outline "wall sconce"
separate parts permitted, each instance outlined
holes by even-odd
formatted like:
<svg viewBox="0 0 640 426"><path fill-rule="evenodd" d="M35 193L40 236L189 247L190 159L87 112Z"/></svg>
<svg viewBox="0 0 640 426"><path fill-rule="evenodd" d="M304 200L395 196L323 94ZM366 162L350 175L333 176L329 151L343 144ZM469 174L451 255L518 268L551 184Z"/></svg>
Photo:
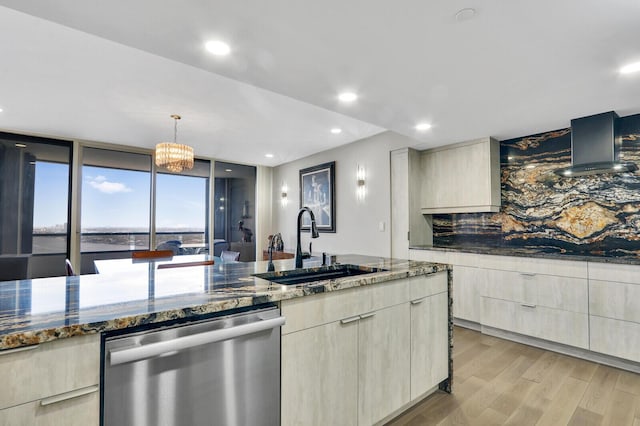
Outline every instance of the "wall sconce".
<svg viewBox="0 0 640 426"><path fill-rule="evenodd" d="M287 199L288 192L288 188L286 184L284 182L281 187L281 203L282 207L286 207L288 203L288 197Z"/></svg>
<svg viewBox="0 0 640 426"><path fill-rule="evenodd" d="M358 201L364 201L366 194L366 185L365 181L366 177L366 174L364 166L358 165L357 168L357 175L356 173L357 181L357 193L356 193Z"/></svg>

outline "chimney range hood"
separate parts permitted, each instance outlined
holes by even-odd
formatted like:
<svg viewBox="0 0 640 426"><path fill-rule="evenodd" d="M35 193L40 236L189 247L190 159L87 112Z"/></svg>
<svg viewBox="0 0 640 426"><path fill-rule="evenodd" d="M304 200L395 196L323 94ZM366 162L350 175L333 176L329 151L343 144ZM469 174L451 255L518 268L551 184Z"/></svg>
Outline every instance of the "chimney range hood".
<svg viewBox="0 0 640 426"><path fill-rule="evenodd" d="M619 145L616 141L615 127L618 116L615 112L611 111L595 115L571 120L571 150L572 166L553 171L558 175L565 177L573 177L609 173L633 172L638 169L635 163L619 161Z"/></svg>

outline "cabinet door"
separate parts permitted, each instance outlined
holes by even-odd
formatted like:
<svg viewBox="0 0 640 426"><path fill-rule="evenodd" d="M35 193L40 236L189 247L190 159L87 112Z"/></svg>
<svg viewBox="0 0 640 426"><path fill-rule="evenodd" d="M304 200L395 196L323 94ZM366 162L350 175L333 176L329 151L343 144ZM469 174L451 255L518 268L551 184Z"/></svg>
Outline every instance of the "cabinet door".
<svg viewBox="0 0 640 426"><path fill-rule="evenodd" d="M391 414L409 402L410 394L409 378L410 374L410 312L408 303L403 304L379 310L369 314L363 314L359 323L359 368L358 425L371 425Z"/></svg>
<svg viewBox="0 0 640 426"><path fill-rule="evenodd" d="M391 254L391 258L408 259L409 253L409 238L408 234L410 226L409 221L409 204L410 200L409 187L408 150L404 149L402 150L392 151L390 155L391 167Z"/></svg>
<svg viewBox="0 0 640 426"><path fill-rule="evenodd" d="M447 292L411 301L411 400L418 398L448 377L448 327Z"/></svg>
<svg viewBox="0 0 640 426"><path fill-rule="evenodd" d="M460 266L454 266L453 271L453 317L479 323L481 315L481 299L482 289L485 285L486 279L486 271L479 268Z"/></svg>
<svg viewBox="0 0 640 426"><path fill-rule="evenodd" d="M357 354L358 346L358 321L343 324L339 321L281 336L281 346L282 379L281 386L281 425L353 425L357 424L358 364Z"/></svg>
<svg viewBox="0 0 640 426"><path fill-rule="evenodd" d="M99 415L100 411L100 403L99 392L96 391L89 394L69 399L43 406L40 400L24 404L11 407L0 411L0 426L19 425L42 426L98 426L100 423Z"/></svg>

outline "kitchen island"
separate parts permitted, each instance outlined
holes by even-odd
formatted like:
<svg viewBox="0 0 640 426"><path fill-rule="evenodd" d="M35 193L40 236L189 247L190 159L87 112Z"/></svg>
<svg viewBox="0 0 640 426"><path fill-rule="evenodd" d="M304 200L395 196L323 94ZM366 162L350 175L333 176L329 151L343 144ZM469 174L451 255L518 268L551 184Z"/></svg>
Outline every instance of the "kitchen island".
<svg viewBox="0 0 640 426"><path fill-rule="evenodd" d="M196 318L241 308L273 303L279 304L288 323L283 327L282 376L282 411L283 425L300 421L287 416L288 410L302 405L287 398L294 387L309 385L298 381L292 382L290 377L305 378L301 371L293 368L291 358L308 359L302 353L329 354L330 361L349 361L356 381L347 383L355 393L341 397L350 404L346 411L358 415L350 407L376 402L381 396L363 397L365 391L373 390L373 394L386 388L366 381L390 354L383 351L372 357L357 358L366 352L346 354L346 359L333 358L332 347L288 346L287 340L306 337L320 328L325 335L343 339L329 329L335 324L341 324L347 332L378 348L394 348L394 341L405 345L396 352L402 354L401 381L396 380L403 396L374 418L357 420L361 424L371 424L396 413L439 388L450 390L451 366L451 324L450 303L451 269L447 265L355 255L337 256L337 263L355 265L365 268L379 268L385 271L332 280L316 281L286 286L252 276L266 271L268 262L236 263L165 269L157 269L152 261L128 271L93 275L14 281L0 283L1 310L0 315L0 372L9 384L0 391L0 418L29 419L36 416L44 423L67 418L66 424L97 424L99 417L100 333L182 319ZM430 367L425 369L420 347L432 347L430 334L410 336L412 330L432 330L437 324L439 339L438 363L446 367L435 374ZM444 307L437 323L424 322L419 313L429 314L430 299L436 295ZM367 330L367 322L374 324L376 317L403 330L399 342L395 330L387 329L375 334L376 327ZM437 378L425 391L415 379L413 372ZM276 273L293 269L293 260L275 261ZM322 409L335 415L334 407L320 405L314 400L314 413ZM329 361L327 375L338 368ZM309 262L305 267L319 266L321 262ZM306 395L313 395L313 389L306 388ZM333 385L325 381L322 386Z"/></svg>

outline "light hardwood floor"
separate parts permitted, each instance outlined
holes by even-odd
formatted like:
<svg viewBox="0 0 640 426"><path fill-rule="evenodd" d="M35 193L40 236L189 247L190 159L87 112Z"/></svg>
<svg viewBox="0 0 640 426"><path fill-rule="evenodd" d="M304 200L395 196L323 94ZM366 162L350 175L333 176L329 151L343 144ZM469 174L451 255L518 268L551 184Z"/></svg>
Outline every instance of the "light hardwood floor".
<svg viewBox="0 0 640 426"><path fill-rule="evenodd" d="M392 421L386 426L447 425L581 425L640 426L640 375L544 350L489 336L457 326L454 330L454 370L453 395L437 392Z"/></svg>

